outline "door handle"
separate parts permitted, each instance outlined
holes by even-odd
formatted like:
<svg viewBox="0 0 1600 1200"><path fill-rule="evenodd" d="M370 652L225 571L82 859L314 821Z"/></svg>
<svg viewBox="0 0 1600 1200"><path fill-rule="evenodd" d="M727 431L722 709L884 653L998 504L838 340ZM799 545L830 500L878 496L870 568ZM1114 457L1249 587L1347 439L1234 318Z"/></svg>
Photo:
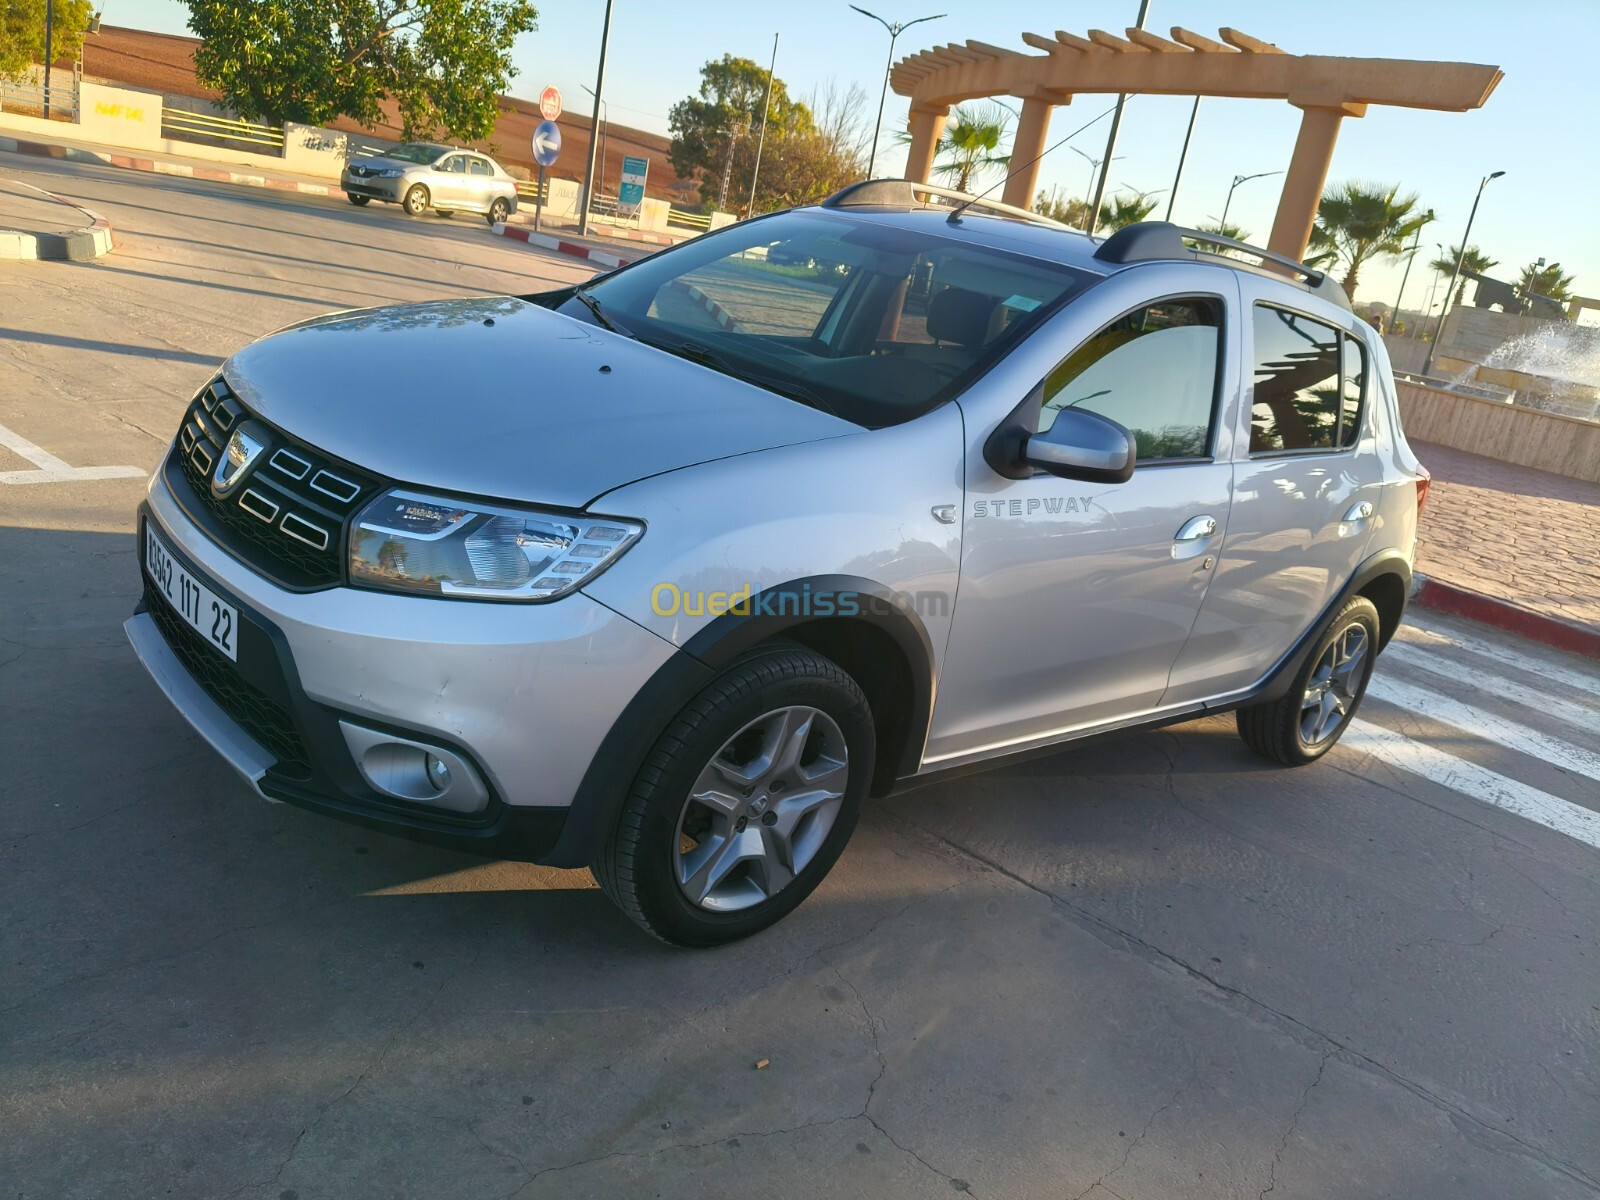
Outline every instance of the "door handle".
<svg viewBox="0 0 1600 1200"><path fill-rule="evenodd" d="M1218 523L1214 517L1207 515L1192 518L1184 523L1175 536L1171 551L1173 559L1182 560L1197 556L1207 551L1209 541L1218 532Z"/></svg>
<svg viewBox="0 0 1600 1200"><path fill-rule="evenodd" d="M1374 507L1369 501L1361 501L1351 507L1342 518L1343 522L1350 523L1368 519L1374 514Z"/></svg>

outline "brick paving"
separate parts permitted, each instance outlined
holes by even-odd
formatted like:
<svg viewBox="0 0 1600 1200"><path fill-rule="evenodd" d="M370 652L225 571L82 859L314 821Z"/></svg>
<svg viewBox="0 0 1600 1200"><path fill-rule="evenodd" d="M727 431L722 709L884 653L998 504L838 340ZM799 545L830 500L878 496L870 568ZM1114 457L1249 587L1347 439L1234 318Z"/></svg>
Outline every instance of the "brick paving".
<svg viewBox="0 0 1600 1200"><path fill-rule="evenodd" d="M1429 497L1422 514L1417 565L1423 575L1600 633L1600 485L1514 465L1433 444L1412 442L1418 456L1434 477Z"/></svg>

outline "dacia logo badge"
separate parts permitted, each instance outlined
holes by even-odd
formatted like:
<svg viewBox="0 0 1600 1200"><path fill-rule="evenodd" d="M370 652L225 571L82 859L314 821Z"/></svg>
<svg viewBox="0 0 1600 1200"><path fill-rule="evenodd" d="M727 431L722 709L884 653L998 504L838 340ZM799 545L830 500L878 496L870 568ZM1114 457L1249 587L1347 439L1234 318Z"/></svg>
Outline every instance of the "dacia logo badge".
<svg viewBox="0 0 1600 1200"><path fill-rule="evenodd" d="M235 488L267 447L266 432L254 423L246 422L235 430L217 464L211 483L211 491L218 497L225 496Z"/></svg>

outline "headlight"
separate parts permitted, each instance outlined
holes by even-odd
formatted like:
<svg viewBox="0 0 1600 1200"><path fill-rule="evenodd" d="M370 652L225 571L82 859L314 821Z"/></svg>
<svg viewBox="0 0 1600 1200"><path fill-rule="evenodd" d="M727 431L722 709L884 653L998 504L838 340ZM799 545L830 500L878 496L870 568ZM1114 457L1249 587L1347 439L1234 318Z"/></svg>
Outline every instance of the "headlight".
<svg viewBox="0 0 1600 1200"><path fill-rule="evenodd" d="M402 177L405 173L405 169L397 168L388 168L379 171L379 177L392 179Z"/></svg>
<svg viewBox="0 0 1600 1200"><path fill-rule="evenodd" d="M502 507L455 500L396 489L380 495L358 514L351 537L350 568L352 582L379 588L457 598L542 601L555 599L577 589L620 557L644 532L643 524L634 521Z"/></svg>

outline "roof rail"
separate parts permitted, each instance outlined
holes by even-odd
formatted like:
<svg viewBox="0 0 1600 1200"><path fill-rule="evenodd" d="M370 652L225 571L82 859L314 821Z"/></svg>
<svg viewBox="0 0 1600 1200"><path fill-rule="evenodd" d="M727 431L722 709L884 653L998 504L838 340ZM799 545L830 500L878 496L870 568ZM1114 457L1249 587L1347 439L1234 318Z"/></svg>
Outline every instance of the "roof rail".
<svg viewBox="0 0 1600 1200"><path fill-rule="evenodd" d="M1113 264L1129 264L1137 262L1192 259L1203 254L1209 257L1224 257L1220 253L1196 248L1195 244L1243 254L1291 272L1308 289L1352 312L1349 298L1343 289L1324 272L1289 257L1224 236L1181 227L1162 221L1147 221L1128 225L1104 241L1095 252L1095 259Z"/></svg>
<svg viewBox="0 0 1600 1200"><path fill-rule="evenodd" d="M980 198L946 187L904 179L874 179L847 186L821 202L823 208L884 207L919 209L948 208L977 209L1028 222L1065 229L1069 227L1036 213L1015 206ZM938 201L954 201L952 205Z"/></svg>

